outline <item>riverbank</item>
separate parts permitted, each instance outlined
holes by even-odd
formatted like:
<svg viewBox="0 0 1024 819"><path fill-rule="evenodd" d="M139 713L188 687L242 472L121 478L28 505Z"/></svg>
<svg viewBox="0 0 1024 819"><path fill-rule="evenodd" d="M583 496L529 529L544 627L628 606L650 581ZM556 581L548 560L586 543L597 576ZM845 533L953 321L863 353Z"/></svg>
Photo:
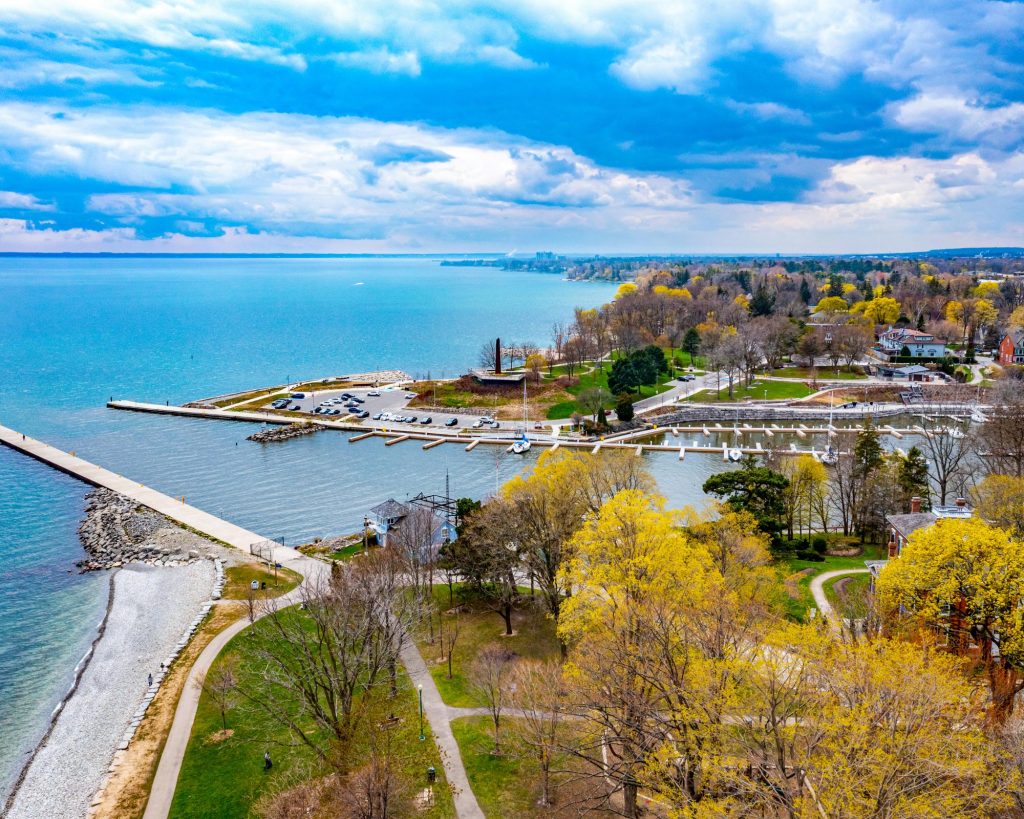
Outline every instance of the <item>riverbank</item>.
<svg viewBox="0 0 1024 819"><path fill-rule="evenodd" d="M133 564L118 571L113 580L113 598L103 632L76 687L28 767L6 816L10 819L33 819L40 817L79 819L87 814L92 798L102 783L118 745L149 688L148 674L155 675L211 594L216 572L211 561L199 561L186 566L166 567Z"/></svg>

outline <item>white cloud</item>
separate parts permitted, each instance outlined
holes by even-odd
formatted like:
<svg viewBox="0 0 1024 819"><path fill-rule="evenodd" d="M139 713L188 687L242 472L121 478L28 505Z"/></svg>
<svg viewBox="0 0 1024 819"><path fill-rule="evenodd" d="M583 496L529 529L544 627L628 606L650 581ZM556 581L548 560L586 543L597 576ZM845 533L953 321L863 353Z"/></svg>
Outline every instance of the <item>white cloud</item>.
<svg viewBox="0 0 1024 819"><path fill-rule="evenodd" d="M986 105L955 93L921 93L913 98L893 104L888 110L888 115L897 125L912 131L947 135L959 140L975 141L980 140L991 144L1010 147L1018 145L1024 137L1024 104Z"/></svg>
<svg viewBox="0 0 1024 819"><path fill-rule="evenodd" d="M418 76L421 72L421 65L417 54L412 51L397 53L393 52L386 48L382 47L362 51L342 52L332 55L332 59L341 65L366 69L374 73L392 73L405 74L409 76Z"/></svg>
<svg viewBox="0 0 1024 819"><path fill-rule="evenodd" d="M46 203L41 201L36 197L32 195L10 191L0 190L0 208L5 209L37 210L41 211L53 210L55 206L51 203Z"/></svg>
<svg viewBox="0 0 1024 819"><path fill-rule="evenodd" d="M744 115L748 115L761 120L776 120L803 125L810 124L810 118L802 111L798 109L772 102L756 102L752 103L730 100L725 104L733 110Z"/></svg>

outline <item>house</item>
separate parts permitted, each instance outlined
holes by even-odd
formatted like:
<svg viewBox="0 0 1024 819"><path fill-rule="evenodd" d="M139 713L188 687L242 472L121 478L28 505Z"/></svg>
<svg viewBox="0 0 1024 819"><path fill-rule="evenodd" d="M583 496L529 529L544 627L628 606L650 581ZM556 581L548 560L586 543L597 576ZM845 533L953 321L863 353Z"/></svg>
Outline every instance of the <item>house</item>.
<svg viewBox="0 0 1024 819"><path fill-rule="evenodd" d="M918 364L913 364L900 367L886 366L878 366L878 373L880 377L888 379L905 379L912 382L931 381L937 374L933 371L922 365Z"/></svg>
<svg viewBox="0 0 1024 819"><path fill-rule="evenodd" d="M368 526L377 534L378 543L383 547L387 547L391 538L397 536L404 523L407 527L413 515L430 515L429 524L424 529L424 534L428 536L435 551L445 542L455 540L457 534L452 515L446 513L447 502L439 501L432 496L418 495L407 503L403 503L391 498L372 508L367 519Z"/></svg>
<svg viewBox="0 0 1024 819"><path fill-rule="evenodd" d="M935 359L943 358L947 352L945 342L935 338L932 334L909 328L895 328L891 326L880 334L875 348L878 353L889 360L899 357L903 357Z"/></svg>
<svg viewBox="0 0 1024 819"><path fill-rule="evenodd" d="M998 363L1002 365L1014 365L1012 364L1024 365L1024 330L1018 330L1006 334L1000 342L998 349Z"/></svg>
<svg viewBox="0 0 1024 819"><path fill-rule="evenodd" d="M889 515L885 517L888 530L888 559L894 559L898 557L910 536L918 530L932 526L941 518L971 518L973 510L964 498L957 498L955 504L950 506L936 506L927 511L922 511L922 499L914 496L911 500L910 513ZM873 560L864 562L871 573L872 587L881 569L887 564L888 560Z"/></svg>

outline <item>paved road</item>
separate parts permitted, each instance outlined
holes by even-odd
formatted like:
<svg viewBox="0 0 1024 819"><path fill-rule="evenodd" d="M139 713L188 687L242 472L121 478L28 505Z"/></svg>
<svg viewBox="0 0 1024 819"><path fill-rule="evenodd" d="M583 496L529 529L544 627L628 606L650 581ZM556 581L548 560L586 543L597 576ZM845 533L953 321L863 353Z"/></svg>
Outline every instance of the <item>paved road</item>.
<svg viewBox="0 0 1024 819"><path fill-rule="evenodd" d="M821 616L829 621L834 631L840 632L842 625L833 608L826 596L824 590L824 584L834 578L854 574L862 574L870 571L866 568L859 569L844 569L825 572L815 577L810 584L810 590Z"/></svg>

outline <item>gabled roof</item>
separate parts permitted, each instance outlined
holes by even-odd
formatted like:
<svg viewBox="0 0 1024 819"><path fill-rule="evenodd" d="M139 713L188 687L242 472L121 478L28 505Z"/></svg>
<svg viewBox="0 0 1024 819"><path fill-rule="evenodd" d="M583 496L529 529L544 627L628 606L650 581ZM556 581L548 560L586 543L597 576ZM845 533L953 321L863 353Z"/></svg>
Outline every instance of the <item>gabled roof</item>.
<svg viewBox="0 0 1024 819"><path fill-rule="evenodd" d="M913 513L894 515L887 515L886 520L894 529L906 538L910 536L916 530L930 526L936 522L938 518L934 513L928 512Z"/></svg>

